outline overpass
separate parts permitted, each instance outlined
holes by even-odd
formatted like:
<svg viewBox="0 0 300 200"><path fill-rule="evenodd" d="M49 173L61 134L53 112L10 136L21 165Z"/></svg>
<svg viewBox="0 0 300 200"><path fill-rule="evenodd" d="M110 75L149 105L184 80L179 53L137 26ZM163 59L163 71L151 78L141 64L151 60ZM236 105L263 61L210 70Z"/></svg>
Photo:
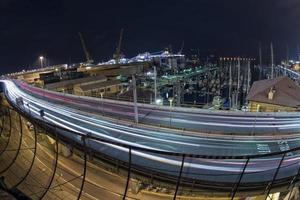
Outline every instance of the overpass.
<svg viewBox="0 0 300 200"><path fill-rule="evenodd" d="M65 143L71 143L86 153L86 149L105 156L111 163L115 160L122 163L129 173L146 175L148 173L157 174L156 178L168 182L174 183L174 199L186 189L195 188L207 191L217 191L227 193L233 199L237 192L251 192L267 196L272 192L280 191L284 187L292 188L298 180L299 168L299 134L299 115L295 113L251 113L226 111L222 112L181 108L173 108L139 104L139 117L143 123L137 125L132 121L133 115L133 105L129 103L78 97L51 92L32 87L20 82L4 80L2 84L7 99L14 108L25 117L44 128ZM158 127L158 122L165 127ZM117 116L122 119L111 119Z"/></svg>

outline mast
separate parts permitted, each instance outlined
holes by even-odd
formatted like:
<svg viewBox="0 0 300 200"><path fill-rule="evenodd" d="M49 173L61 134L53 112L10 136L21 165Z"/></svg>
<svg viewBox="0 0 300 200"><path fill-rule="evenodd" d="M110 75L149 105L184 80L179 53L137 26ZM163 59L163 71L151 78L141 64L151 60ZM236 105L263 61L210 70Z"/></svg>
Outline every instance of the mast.
<svg viewBox="0 0 300 200"><path fill-rule="evenodd" d="M231 98L232 84L232 61L230 61L229 72L229 91L228 96L229 98L230 108L232 107L231 104L232 106L231 100L232 102Z"/></svg>
<svg viewBox="0 0 300 200"><path fill-rule="evenodd" d="M262 68L262 47L260 42L259 45L259 72L260 70L259 76L259 80L263 79L262 78L263 73Z"/></svg>
<svg viewBox="0 0 300 200"><path fill-rule="evenodd" d="M300 47L298 43L297 47L298 61L300 61Z"/></svg>
<svg viewBox="0 0 300 200"><path fill-rule="evenodd" d="M271 79L275 78L274 77L274 55L273 48L273 44L271 41L271 47L270 45L271 53Z"/></svg>

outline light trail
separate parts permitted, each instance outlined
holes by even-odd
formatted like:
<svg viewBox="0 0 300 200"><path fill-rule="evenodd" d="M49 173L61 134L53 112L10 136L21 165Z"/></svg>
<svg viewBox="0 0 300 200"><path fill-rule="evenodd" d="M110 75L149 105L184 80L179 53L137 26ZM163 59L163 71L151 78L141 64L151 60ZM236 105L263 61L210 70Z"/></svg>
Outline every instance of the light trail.
<svg viewBox="0 0 300 200"><path fill-rule="evenodd" d="M24 104L21 108L28 113L31 112L37 117L39 117L39 112L42 108L45 112L44 120L71 131L83 133L88 133L123 144L154 150L162 151L169 151L165 145L175 148L175 152L184 153L195 153L199 152L200 154L213 153L217 156L218 154L224 156L228 151L228 156L241 155L246 155L253 152L253 145L261 142L270 143L270 147L278 145L278 140L266 140L254 141L252 136L242 141L238 141L219 138L198 138L190 136L181 136L165 132L158 131L154 131L114 124L97 118L92 118L84 114L79 113L74 109L52 103L38 98L24 92L11 81L4 81L6 87L7 95L16 105L16 99L22 97ZM235 180L237 175L241 172L245 160L223 159L211 159L189 158L184 164L184 169L191 172L183 176L191 177L191 176L212 181L212 179L219 182L225 182L224 177L226 177L226 181ZM150 167L161 166L163 170L176 171L181 165L181 159L150 153L132 150L132 155L139 158L136 164L144 163L145 168ZM245 171L245 176L249 178L252 182L261 181L269 178L263 175L274 172L281 157L275 157L273 158L264 158L252 160ZM100 143L110 148L102 152L109 155L119 155L118 159L125 161L129 152L128 148L118 146L101 142ZM286 158L283 163L283 166L290 166L286 176L293 176L300 159L298 155L294 155ZM295 124L295 118L289 121L284 118L284 124L276 127L300 127L299 125ZM293 141L298 144L300 144L299 138L294 138L286 141ZM217 174L221 177L217 179L210 174ZM225 123L219 123L223 126L231 126L231 124ZM260 125L263 127L269 127L269 125ZM240 129L247 125L240 125ZM89 140L98 143L100 141L93 140ZM30 104L30 108L24 105ZM201 174L197 173L202 170Z"/></svg>

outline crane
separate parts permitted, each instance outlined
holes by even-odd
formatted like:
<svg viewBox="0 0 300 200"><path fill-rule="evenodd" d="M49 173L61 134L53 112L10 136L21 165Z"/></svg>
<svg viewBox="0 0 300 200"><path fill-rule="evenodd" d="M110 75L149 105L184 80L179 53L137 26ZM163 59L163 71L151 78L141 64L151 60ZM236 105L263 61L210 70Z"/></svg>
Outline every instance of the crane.
<svg viewBox="0 0 300 200"><path fill-rule="evenodd" d="M93 63L93 61L88 51L87 50L83 37L81 33L79 32L78 32L81 42L83 50L85 54L86 58L86 62L89 64Z"/></svg>
<svg viewBox="0 0 300 200"><path fill-rule="evenodd" d="M117 65L120 61L121 55L120 56L121 52L121 47L123 38L123 34L124 30L122 27L120 34L119 41L116 51L114 58L115 58Z"/></svg>

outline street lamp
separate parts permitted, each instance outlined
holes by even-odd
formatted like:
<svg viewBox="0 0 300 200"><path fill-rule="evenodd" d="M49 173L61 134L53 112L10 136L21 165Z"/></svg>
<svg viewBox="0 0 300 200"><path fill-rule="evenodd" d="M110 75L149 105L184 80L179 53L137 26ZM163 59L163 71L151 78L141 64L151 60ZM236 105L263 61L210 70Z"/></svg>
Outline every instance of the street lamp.
<svg viewBox="0 0 300 200"><path fill-rule="evenodd" d="M101 92L100 95L101 95L101 99L102 109L102 115L104 115L104 111L103 102L103 92Z"/></svg>
<svg viewBox="0 0 300 200"><path fill-rule="evenodd" d="M41 56L39 57L40 61L41 68L43 68L43 62L44 58L45 57Z"/></svg>
<svg viewBox="0 0 300 200"><path fill-rule="evenodd" d="M170 97L171 98L168 98L170 109L170 128L171 126L172 112L173 101L174 99Z"/></svg>

